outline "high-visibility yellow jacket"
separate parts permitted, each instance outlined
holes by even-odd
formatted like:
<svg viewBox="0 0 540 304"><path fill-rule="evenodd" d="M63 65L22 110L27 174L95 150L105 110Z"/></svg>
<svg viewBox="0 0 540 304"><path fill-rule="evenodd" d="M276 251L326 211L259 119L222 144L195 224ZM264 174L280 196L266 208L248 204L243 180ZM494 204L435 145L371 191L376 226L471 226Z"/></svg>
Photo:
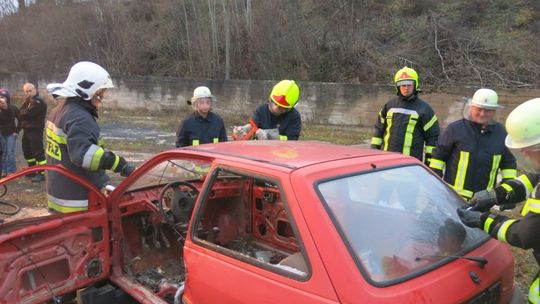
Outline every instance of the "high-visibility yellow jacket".
<svg viewBox="0 0 540 304"><path fill-rule="evenodd" d="M436 144L440 130L437 118L430 105L416 96L406 98L398 96L385 104L379 113L378 118L374 127L374 131L371 143L371 148L381 149L387 151L399 152L403 154L412 156L423 162L425 152L428 158Z"/></svg>
<svg viewBox="0 0 540 304"><path fill-rule="evenodd" d="M484 213L481 218L483 230L492 237L516 247L527 249L533 249L533 254L540 265L540 183L540 175L528 173L500 185L508 190L514 200L508 203L515 203L527 200L521 210L522 217L518 219L512 219L502 215L492 214L488 212ZM538 275L530 286L528 298L530 303L540 303L540 279Z"/></svg>
<svg viewBox="0 0 540 304"><path fill-rule="evenodd" d="M467 199L472 198L473 194L479 191L492 189L496 183L497 173L501 173L503 179L511 179L516 177L516 160L506 147L504 143L507 133L503 125L499 123L492 124L483 129L477 124L465 119L460 119L452 123L441 133L436 147L433 151L429 166L435 170L444 171L444 180L452 186L462 196Z"/></svg>

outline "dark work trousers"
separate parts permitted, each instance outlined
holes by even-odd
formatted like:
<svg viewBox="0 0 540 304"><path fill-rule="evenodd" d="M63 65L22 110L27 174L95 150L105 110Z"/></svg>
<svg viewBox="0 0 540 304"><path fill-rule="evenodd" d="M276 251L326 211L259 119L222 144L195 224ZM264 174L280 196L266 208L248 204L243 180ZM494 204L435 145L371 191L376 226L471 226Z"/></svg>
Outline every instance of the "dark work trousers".
<svg viewBox="0 0 540 304"><path fill-rule="evenodd" d="M37 129L31 128L33 129L24 129L22 140L22 146L23 154L29 166L46 164L46 160L44 152L43 139L43 135L44 129L42 128Z"/></svg>

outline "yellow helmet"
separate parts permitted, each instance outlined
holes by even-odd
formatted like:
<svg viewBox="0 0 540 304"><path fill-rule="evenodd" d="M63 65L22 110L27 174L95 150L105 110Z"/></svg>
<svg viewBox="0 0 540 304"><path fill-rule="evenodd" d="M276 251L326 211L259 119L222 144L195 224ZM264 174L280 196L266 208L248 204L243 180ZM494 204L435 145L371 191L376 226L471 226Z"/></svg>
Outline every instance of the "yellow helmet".
<svg viewBox="0 0 540 304"><path fill-rule="evenodd" d="M269 99L277 105L283 108L289 109L293 107L297 104L300 92L298 85L292 80L282 80L274 86L272 90Z"/></svg>
<svg viewBox="0 0 540 304"><path fill-rule="evenodd" d="M418 91L419 81L418 73L413 69L406 66L404 66L404 67L396 72L394 76L394 82L396 86L396 90L399 86L398 82L407 81L414 81L415 91Z"/></svg>

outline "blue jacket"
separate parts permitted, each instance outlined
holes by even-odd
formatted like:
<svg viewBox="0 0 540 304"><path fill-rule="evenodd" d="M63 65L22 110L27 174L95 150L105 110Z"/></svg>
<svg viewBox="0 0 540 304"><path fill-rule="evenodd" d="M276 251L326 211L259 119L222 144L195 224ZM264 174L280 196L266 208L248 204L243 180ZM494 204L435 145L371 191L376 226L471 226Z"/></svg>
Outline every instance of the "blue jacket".
<svg viewBox="0 0 540 304"><path fill-rule="evenodd" d="M272 114L268 108L268 104L262 104L256 108L252 118L259 129L278 129L280 140L298 140L300 135L302 124L301 117L298 111L294 107L289 111L278 116Z"/></svg>
<svg viewBox="0 0 540 304"><path fill-rule="evenodd" d="M371 142L371 147L377 149L396 152L412 156L422 161L425 151L427 160L435 145L440 132L439 125L435 114L430 105L416 96L405 98L400 96L391 100L384 105L374 126L373 136Z"/></svg>
<svg viewBox="0 0 540 304"><path fill-rule="evenodd" d="M430 163L430 167L436 170L444 171L444 180L455 188L463 197L470 199L474 193L481 190L492 189L495 185L498 171L501 170L503 179L511 179L516 177L516 160L504 144L507 133L504 127L499 123L488 125L484 130L477 124L465 119L461 119L450 124L442 133L434 150Z"/></svg>
<svg viewBox="0 0 540 304"><path fill-rule="evenodd" d="M224 122L220 116L210 111L205 119L197 113L199 112L195 112L180 123L177 133L176 147L181 147L188 146L211 143L224 142L228 141Z"/></svg>

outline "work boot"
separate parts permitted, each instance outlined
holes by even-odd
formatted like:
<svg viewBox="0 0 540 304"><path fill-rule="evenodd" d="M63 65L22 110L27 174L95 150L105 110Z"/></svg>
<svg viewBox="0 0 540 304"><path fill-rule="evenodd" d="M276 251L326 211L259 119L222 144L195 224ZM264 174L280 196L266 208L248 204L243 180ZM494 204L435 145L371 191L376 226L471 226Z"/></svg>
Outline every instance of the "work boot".
<svg viewBox="0 0 540 304"><path fill-rule="evenodd" d="M35 174L34 177L32 177L31 181L34 182L43 182L45 179L45 177L43 173L37 173L39 174Z"/></svg>

